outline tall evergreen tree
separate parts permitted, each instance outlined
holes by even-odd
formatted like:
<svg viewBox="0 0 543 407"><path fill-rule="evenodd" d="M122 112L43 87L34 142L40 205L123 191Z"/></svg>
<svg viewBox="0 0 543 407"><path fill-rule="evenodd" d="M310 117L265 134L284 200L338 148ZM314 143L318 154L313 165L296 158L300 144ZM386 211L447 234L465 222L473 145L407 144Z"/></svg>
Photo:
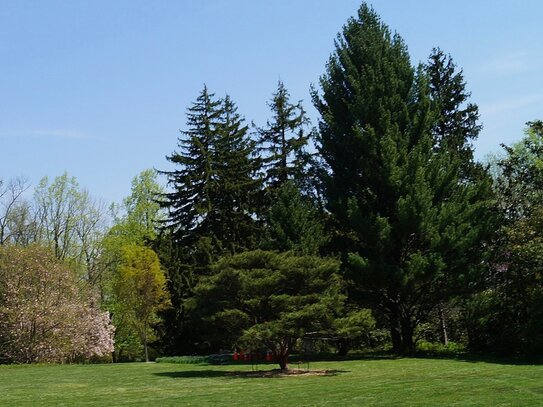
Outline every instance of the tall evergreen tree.
<svg viewBox="0 0 543 407"><path fill-rule="evenodd" d="M265 248L282 252L290 251L302 255L317 255L322 247L328 242L329 238L318 212L310 200L303 196L294 181L288 180L273 194L274 200L266 216L266 237Z"/></svg>
<svg viewBox="0 0 543 407"><path fill-rule="evenodd" d="M324 235L321 222L317 218L317 203L322 210L322 195L316 172L320 170L317 158L308 151L308 144L315 131L308 131L310 122L300 100L294 105L290 100L290 95L283 82L279 81L276 90L268 103L272 116L264 128L258 128L258 148L262 156L262 166L264 181L263 199L260 204L260 216L266 226L266 240L263 247L276 250L294 250L300 253L315 254L327 239Z"/></svg>
<svg viewBox="0 0 543 407"><path fill-rule="evenodd" d="M211 272L209 265L223 255L254 248L257 244L258 230L254 215L255 198L260 188L260 180L256 175L259 165L254 149L254 143L248 138L247 129L231 98L217 99L205 87L195 102L187 111L187 130L181 132L178 151L166 158L179 167L174 170L161 172L167 175L172 192L164 194L161 205L169 211L164 230L157 244L157 251L160 255L162 263L167 267L172 308L166 317L167 336L172 340L164 345L169 351L193 351L189 344L197 341L200 327L184 306L191 299L193 289L201 276Z"/></svg>
<svg viewBox="0 0 543 407"><path fill-rule="evenodd" d="M434 48L425 67L425 71L429 79L430 96L438 112L438 117L432 129L435 149L456 155L462 162L464 176L473 177L480 172L480 166L475 164L473 160L473 149L472 142L477 138L482 127L479 122L479 112L476 104L469 102L470 93L466 91L466 85L463 75L463 71L458 69L451 57L438 48Z"/></svg>
<svg viewBox="0 0 543 407"><path fill-rule="evenodd" d="M167 160L180 167L171 171L160 171L168 177L168 185L172 187L173 191L163 195L162 206L168 210L167 228L172 232L172 237L181 245L188 247L195 245L202 236L207 236L214 240L212 211L216 190L214 183L217 177L215 164L213 160L214 147L217 136L217 129L220 125L220 119L221 113L219 100L213 100L214 94L210 94L206 86L187 112L187 130L181 132L182 137L178 139L179 150L168 156Z"/></svg>
<svg viewBox="0 0 543 407"><path fill-rule="evenodd" d="M258 145L263 157L263 167L265 174L265 181L268 189L276 189L289 179L299 181L303 180L305 167L310 159L310 155L305 151L310 135L306 128L311 124L300 101L295 104L290 102L290 95L283 82L279 80L277 89L273 94L268 106L272 113L272 119L267 122L266 127L257 129L258 135Z"/></svg>
<svg viewBox="0 0 543 407"><path fill-rule="evenodd" d="M451 57L438 48L434 47L424 68L429 84L430 96L437 114L432 130L434 150L439 154L447 154L458 162L461 178L471 182L489 182L489 176L480 163L476 163L473 159L473 143L476 139L482 127L479 122L479 114L477 105L469 101L471 95L467 90L463 75L463 71L456 66ZM442 340L445 345L448 341L447 317L449 305L444 302L438 306L437 318ZM455 258L450 258L447 262L454 262ZM446 195L437 199L447 199ZM472 251L472 255L480 255ZM470 256L467 251L464 256ZM449 192L445 190L445 195Z"/></svg>
<svg viewBox="0 0 543 407"><path fill-rule="evenodd" d="M411 66L406 46L398 34L393 34L368 5L362 4L357 17L350 19L336 41L336 48L327 65L327 72L321 79L322 97L314 91L314 103L320 114L320 152L331 170L325 180L328 208L336 219L343 240L339 247L346 261L353 289L350 295L381 310L387 317L395 350L401 352L410 351L414 349L413 331L448 293L453 284L464 280L472 265L462 252L478 247L486 230L485 217L486 202L482 200L483 186L460 181L460 161L449 154L435 150L432 131L439 116L432 108L430 87L423 69L416 71ZM452 252L456 255L454 263L450 262Z"/></svg>
<svg viewBox="0 0 543 407"><path fill-rule="evenodd" d="M220 231L219 235L224 249L229 253L235 253L241 250L253 248L257 245L259 230L253 216L256 210L257 200L261 185L261 180L258 176L259 161L255 156L255 143L248 136L248 126L243 124L243 120L237 111L237 107L228 95L222 102L223 110L216 144L214 158L217 168L217 177L216 184L217 192L216 213L219 217Z"/></svg>
<svg viewBox="0 0 543 407"><path fill-rule="evenodd" d="M254 177L258 166L254 156L254 145L248 137L247 129L234 104L228 96L224 99L217 101L205 86L202 92L187 114L188 130L183 131L179 143L180 150L167 157L169 161L181 167L172 171L163 171L173 191L163 195L162 206L168 209L169 215L166 223L176 243L187 248L194 247L195 260L201 264L208 264L224 251L233 252L251 245L251 240L254 236L254 219L252 218L254 197L259 188L259 180Z"/></svg>

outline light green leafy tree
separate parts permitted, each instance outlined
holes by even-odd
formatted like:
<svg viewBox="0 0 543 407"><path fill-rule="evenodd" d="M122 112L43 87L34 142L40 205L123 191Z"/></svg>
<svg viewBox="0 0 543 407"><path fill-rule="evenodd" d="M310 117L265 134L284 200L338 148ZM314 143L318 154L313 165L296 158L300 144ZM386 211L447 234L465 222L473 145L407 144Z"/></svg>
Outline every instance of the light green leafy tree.
<svg viewBox="0 0 543 407"><path fill-rule="evenodd" d="M103 241L104 252L101 258L103 265L109 272L102 281L104 302L107 308L114 310L113 315L113 320L116 327L116 359L134 359L139 357L147 348L146 338L153 337L150 327L143 330L134 313L126 304L132 304L133 288L120 289L119 285L122 280L122 270L126 262L127 250L138 251L134 247L144 249L152 244L157 236L156 232L159 222L164 218L157 199L163 191L157 180L157 175L155 171L148 168L132 179L131 194L125 198L120 206L113 206L114 223ZM150 326L158 320L155 312L152 317Z"/></svg>
<svg viewBox="0 0 543 407"><path fill-rule="evenodd" d="M146 247L133 244L123 246L121 259L114 283L115 302L114 309L114 316L120 330L130 328L137 333L144 349L145 360L149 362L148 343L153 337L152 325L158 321L157 312L169 305L169 297L166 286L166 278L159 261L158 257L154 251ZM119 344L117 351L122 352L122 344ZM132 339L128 333L128 338Z"/></svg>

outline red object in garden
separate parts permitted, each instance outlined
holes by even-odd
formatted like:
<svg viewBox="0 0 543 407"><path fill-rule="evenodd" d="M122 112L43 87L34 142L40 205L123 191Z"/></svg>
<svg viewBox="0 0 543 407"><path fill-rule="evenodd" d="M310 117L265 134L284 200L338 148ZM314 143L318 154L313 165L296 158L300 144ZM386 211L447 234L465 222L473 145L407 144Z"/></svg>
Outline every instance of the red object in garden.
<svg viewBox="0 0 543 407"><path fill-rule="evenodd" d="M236 361L238 360L238 354L236 350L233 355L233 360Z"/></svg>
<svg viewBox="0 0 543 407"><path fill-rule="evenodd" d="M269 352L267 352L266 357L266 361L271 362L272 360L272 354Z"/></svg>

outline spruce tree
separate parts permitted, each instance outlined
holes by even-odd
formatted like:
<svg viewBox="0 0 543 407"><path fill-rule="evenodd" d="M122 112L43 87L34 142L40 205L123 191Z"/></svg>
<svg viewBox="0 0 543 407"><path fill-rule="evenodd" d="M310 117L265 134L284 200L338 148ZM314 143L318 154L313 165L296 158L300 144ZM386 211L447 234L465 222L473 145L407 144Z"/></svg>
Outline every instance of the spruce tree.
<svg viewBox="0 0 543 407"><path fill-rule="evenodd" d="M179 143L180 150L166 158L181 168L171 171L163 171L173 191L163 195L162 206L168 209L169 217L165 223L176 243L187 248L193 247L194 261L201 264L209 264L225 251L230 253L251 247L256 232L253 217L255 196L259 189L259 179L255 177L258 166L254 151L254 143L249 139L247 128L229 96L217 101L205 86L202 92L187 114L188 130L183 131Z"/></svg>
<svg viewBox="0 0 543 407"><path fill-rule="evenodd" d="M178 150L165 158L180 168L170 171L160 171L168 177L168 184L174 191L163 194L161 205L168 210L167 228L172 232L172 238L180 244L187 247L196 244L199 238L205 236L215 241L216 238L213 233L213 205L216 200L217 189L213 183L217 177L215 164L213 158L217 135L217 129L220 125L221 109L219 100L213 100L214 94L210 94L206 86L187 112L187 123L188 129L180 132L182 136L178 140Z"/></svg>
<svg viewBox="0 0 543 407"><path fill-rule="evenodd" d="M482 128L479 122L479 115L478 106L470 101L471 94L467 91L462 69L458 69L451 56L445 54L440 48L434 48L431 53L427 62L424 67L429 82L430 96L436 110L437 117L433 126L432 131L434 150L439 154L447 154L459 164L460 177L467 182L472 182L489 185L489 176L482 166L473 159L473 144ZM448 337L446 316L451 305L444 302L438 306L437 318L443 343L447 345ZM471 250L464 253L465 257L473 256L480 257L480 253ZM450 258L447 263L455 262L455 258ZM446 195L437 199L448 199ZM458 298L454 298L452 302L458 302Z"/></svg>
<svg viewBox="0 0 543 407"><path fill-rule="evenodd" d="M161 261L167 268L173 309L165 316L169 342L162 345L168 352L191 352L195 350L193 346L201 339L201 323L186 306L193 296L193 289L201 277L212 272L209 266L221 256L255 248L257 244L259 232L255 217L255 197L260 189L261 181L256 175L259 165L254 149L254 143L248 138L247 129L232 100L228 96L218 100L205 87L196 101L187 111L187 130L181 132L179 140L179 150L166 158L179 167L174 170L161 172L168 177L168 183L172 191L162 195L161 205L168 210L168 216L164 223L163 232L157 241L157 251L161 256Z"/></svg>
<svg viewBox="0 0 543 407"><path fill-rule="evenodd" d="M248 126L243 123L243 119L239 114L235 105L228 95L222 102L222 112L214 158L217 168L216 186L218 190L215 215L220 229L219 235L223 245L223 249L232 254L247 249L256 248L259 232L258 226L253 216L255 212L262 180L258 177L259 161L255 156L255 143L248 137Z"/></svg>
<svg viewBox="0 0 543 407"><path fill-rule="evenodd" d="M266 241L262 243L264 247L276 250L294 250L300 253L315 254L326 241L323 231L322 223L317 219L317 206L323 211L321 188L315 173L320 170L318 159L308 151L308 144L315 131L307 132L310 122L300 100L296 104L290 103L290 95L283 82L279 81L276 90L268 104L273 118L267 122L266 127L257 129L258 137L258 149L262 156L262 170L264 181L264 188L259 207L261 216L266 228Z"/></svg>
<svg viewBox="0 0 543 407"><path fill-rule="evenodd" d="M329 239L318 211L310 200L302 195L294 181L288 180L273 194L274 200L266 217L266 240L265 245L266 249L275 250L282 252L290 251L302 255L317 255L322 247L327 243Z"/></svg>
<svg viewBox="0 0 543 407"><path fill-rule="evenodd" d="M329 174L324 178L328 208L336 220L341 241L336 247L343 255L351 285L351 298L379 309L387 317L394 348L398 353L414 350L413 331L442 300L449 295L453 282L464 281L471 268L471 257L465 257L463 251L479 247L486 230L486 202L482 198L484 187L460 181L461 161L444 151L435 151L432 130L440 115L432 106L430 86L423 68L416 70L411 66L406 46L398 34L393 34L370 7L363 3L356 18L350 19L336 41L336 48L327 65L327 72L321 79L322 96L314 92L314 103L320 114L320 151L329 168Z"/></svg>
<svg viewBox="0 0 543 407"><path fill-rule="evenodd" d="M310 159L310 155L305 151L310 135L307 131L310 122L300 100L297 104L290 103L290 95L283 82L279 80L277 88L268 104L272 114L272 119L267 122L266 127L257 129L259 150L261 151L265 182L268 190L276 189L289 179L299 181L303 180L305 167Z"/></svg>

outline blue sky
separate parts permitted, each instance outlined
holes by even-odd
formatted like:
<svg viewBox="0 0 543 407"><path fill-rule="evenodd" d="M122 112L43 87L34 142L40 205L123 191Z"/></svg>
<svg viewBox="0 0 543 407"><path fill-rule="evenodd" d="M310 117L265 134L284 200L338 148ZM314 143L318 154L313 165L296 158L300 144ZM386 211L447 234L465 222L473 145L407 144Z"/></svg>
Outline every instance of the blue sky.
<svg viewBox="0 0 543 407"><path fill-rule="evenodd" d="M295 100L303 99L315 123L317 118L310 105L309 85L317 82L333 49L333 40L349 16L356 14L360 2L348 0L278 0L126 1L74 0L54 1L0 0L0 179L24 175L35 185L43 175L53 177L67 171L94 195L107 203L119 200L129 192L131 178L147 167L169 168L164 157L175 149L179 129L185 126L185 109L196 97L205 82L216 95L230 94L246 118L262 125L267 116L266 104L279 79L283 80ZM376 0L370 3L389 26L405 39L414 63L426 59L432 47L439 46L462 67L473 101L479 105L484 128L476 145L477 158L499 150L499 143L510 143L521 138L525 121L543 118L543 23L543 2L536 0L511 1L489 0L468 1Z"/></svg>

